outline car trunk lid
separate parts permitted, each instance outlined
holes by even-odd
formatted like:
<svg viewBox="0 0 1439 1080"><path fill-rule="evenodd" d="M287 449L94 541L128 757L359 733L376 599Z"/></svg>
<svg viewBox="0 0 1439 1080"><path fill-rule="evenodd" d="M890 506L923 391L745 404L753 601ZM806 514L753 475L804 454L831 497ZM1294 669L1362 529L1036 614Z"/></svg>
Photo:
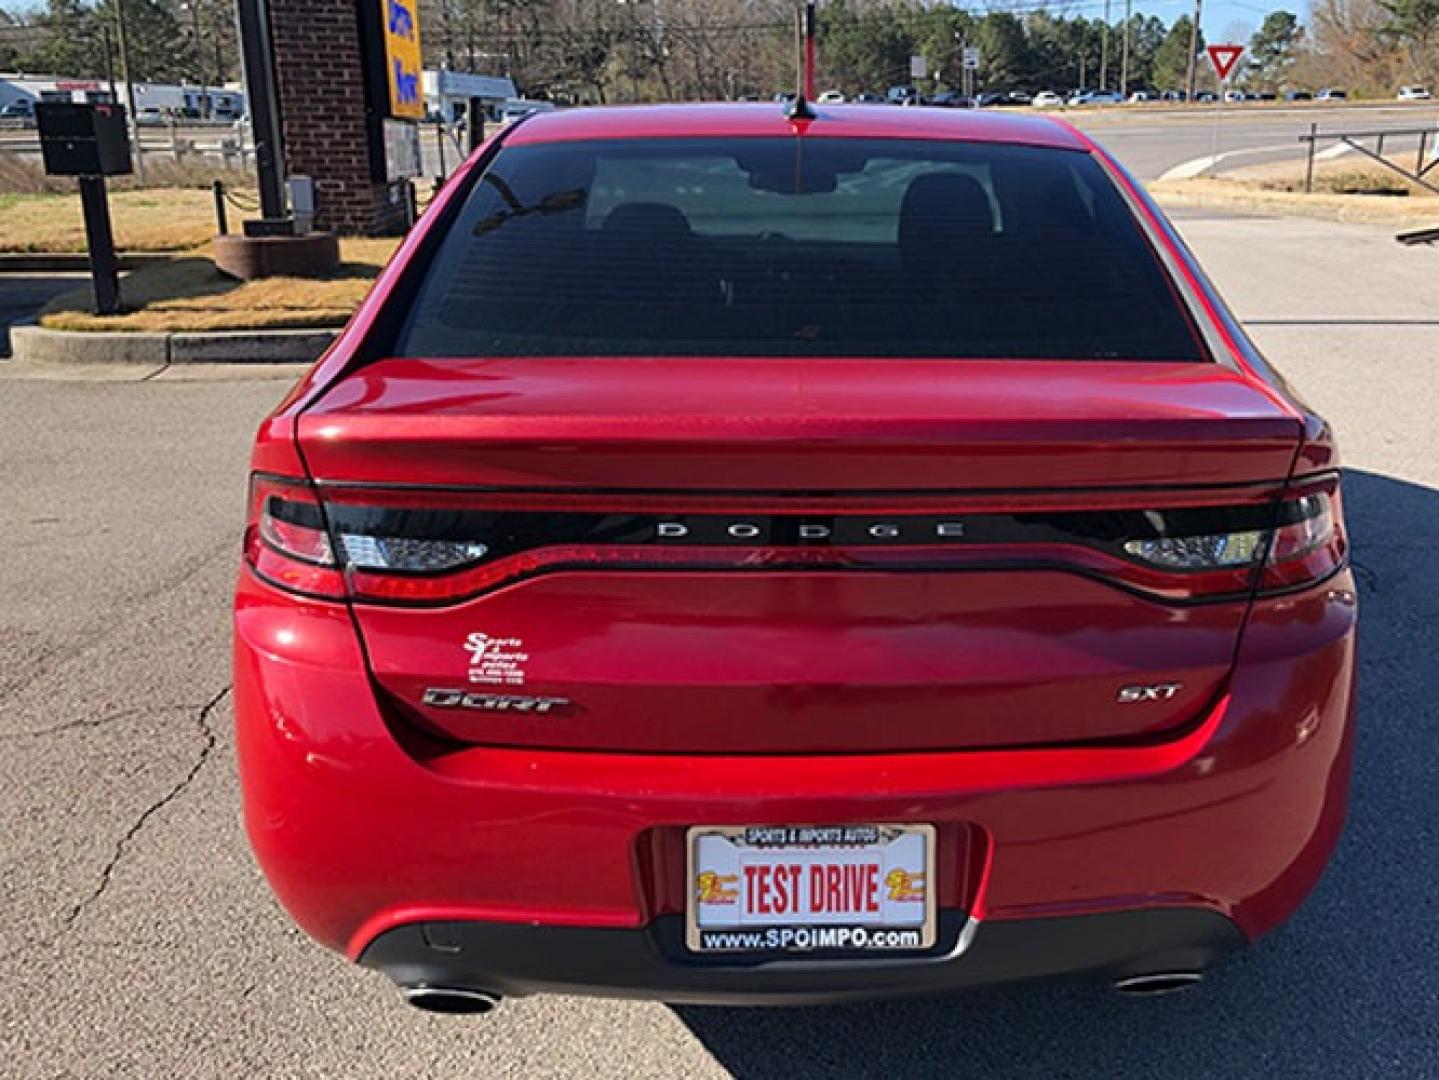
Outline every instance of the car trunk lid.
<svg viewBox="0 0 1439 1080"><path fill-rule="evenodd" d="M336 528L372 519L377 505L403 506L406 521L485 541L489 555L434 592L429 581L352 571L356 617L380 691L411 721L465 742L606 751L710 753L826 753L1025 746L1150 737L1188 723L1223 690L1246 609L1245 583L1201 603L1169 579L1127 562L1114 540L1139 516L1173 508L1265 506L1289 472L1300 424L1282 402L1219 364L1079 362L532 359L521 360L381 360L345 378L302 416L299 442Z"/></svg>

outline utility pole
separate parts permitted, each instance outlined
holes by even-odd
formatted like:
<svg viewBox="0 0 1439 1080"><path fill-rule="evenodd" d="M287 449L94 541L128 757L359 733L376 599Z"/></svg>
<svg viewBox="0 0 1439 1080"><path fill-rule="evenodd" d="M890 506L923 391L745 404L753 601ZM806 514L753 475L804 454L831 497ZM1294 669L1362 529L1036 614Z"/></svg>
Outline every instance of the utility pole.
<svg viewBox="0 0 1439 1080"><path fill-rule="evenodd" d="M135 90L129 60L123 0L116 0L115 7L116 11L117 37L121 74L125 84L128 110L128 124L134 152L135 173L141 186L145 184L144 159L137 120Z"/></svg>
<svg viewBox="0 0 1439 1080"><path fill-rule="evenodd" d="M808 0L803 13L803 50L802 59L803 67L801 83L806 100L813 102L816 96L815 49L815 41L817 30L816 0ZM655 0L655 7L657 13L659 0Z"/></svg>
<svg viewBox="0 0 1439 1080"><path fill-rule="evenodd" d="M1132 12L1132 0L1125 0L1125 17L1122 39L1120 83L1119 88L1121 96L1128 98L1130 43Z"/></svg>
<svg viewBox="0 0 1439 1080"><path fill-rule="evenodd" d="M1199 28L1202 11L1202 0L1195 0L1193 18L1191 29L1186 79L1187 100L1192 102L1195 98L1197 73L1196 66Z"/></svg>
<svg viewBox="0 0 1439 1080"><path fill-rule="evenodd" d="M1103 26L1101 40L1101 67L1099 81L1099 90L1107 89L1109 50L1109 43L1111 12L1110 0L1104 0Z"/></svg>
<svg viewBox="0 0 1439 1080"><path fill-rule="evenodd" d="M445 59L444 67L449 70L453 70L455 66L455 58L451 28L450 0L440 0L441 33L443 41L443 50Z"/></svg>
<svg viewBox="0 0 1439 1080"><path fill-rule="evenodd" d="M102 23L101 30L104 52L105 68L110 102L119 104L116 86L111 32L108 25Z"/></svg>
<svg viewBox="0 0 1439 1080"><path fill-rule="evenodd" d="M199 0L183 0L179 6L183 10L188 9L191 16L193 41L196 65L196 73L199 84L199 98L201 119L208 119L212 112L209 99L205 76L205 58L200 25Z"/></svg>

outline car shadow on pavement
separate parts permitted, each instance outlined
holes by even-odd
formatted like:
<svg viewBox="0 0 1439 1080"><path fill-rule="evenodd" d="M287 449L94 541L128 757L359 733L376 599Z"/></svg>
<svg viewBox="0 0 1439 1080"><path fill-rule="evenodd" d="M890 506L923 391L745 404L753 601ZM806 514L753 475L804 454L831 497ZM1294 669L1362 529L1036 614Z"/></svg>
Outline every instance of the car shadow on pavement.
<svg viewBox="0 0 1439 1080"><path fill-rule="evenodd" d="M823 1008L755 1009L684 1006L674 1011L719 1062L737 1077L1136 1077L1439 1076L1439 705L1439 676L1433 627L1439 607L1439 490L1350 469L1343 486L1361 597L1359 727L1349 822L1338 853L1317 890L1288 926L1217 969L1197 989L1143 1000L1123 997L1100 983L1051 983L978 990L938 999Z"/></svg>

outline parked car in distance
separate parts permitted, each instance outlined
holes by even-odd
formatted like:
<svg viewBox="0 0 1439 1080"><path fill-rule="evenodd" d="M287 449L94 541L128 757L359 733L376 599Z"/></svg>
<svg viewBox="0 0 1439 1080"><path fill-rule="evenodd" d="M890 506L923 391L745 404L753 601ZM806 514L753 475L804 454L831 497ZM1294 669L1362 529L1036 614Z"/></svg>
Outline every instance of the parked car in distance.
<svg viewBox="0 0 1439 1080"><path fill-rule="evenodd" d="M933 106L951 108L968 108L980 103L972 100L957 90L945 90L934 94L929 98L928 103Z"/></svg>
<svg viewBox="0 0 1439 1080"><path fill-rule="evenodd" d="M1234 89L1230 89L1225 91L1223 96L1226 103L1241 103L1247 100L1246 94L1242 91Z"/></svg>
<svg viewBox="0 0 1439 1080"><path fill-rule="evenodd" d="M135 123L139 126L159 126L165 124L168 119L166 111L159 107L153 106L145 106L138 109L135 116Z"/></svg>
<svg viewBox="0 0 1439 1080"><path fill-rule="evenodd" d="M1167 90L1162 92L1161 96L1161 100L1167 102L1186 102L1188 96L1186 91L1180 90Z"/></svg>
<svg viewBox="0 0 1439 1080"><path fill-rule="evenodd" d="M887 101L884 96L873 92L859 92L853 99L854 103L865 104L883 104Z"/></svg>
<svg viewBox="0 0 1439 1080"><path fill-rule="evenodd" d="M1265 102L1277 101L1277 94L1273 91L1261 91L1256 95L1258 101Z"/></svg>
<svg viewBox="0 0 1439 1080"><path fill-rule="evenodd" d="M1214 103L1219 100L1218 95L1212 91L1205 90L1196 93L1194 100L1198 103Z"/></svg>
<svg viewBox="0 0 1439 1080"><path fill-rule="evenodd" d="M1347 100L1347 93L1344 89L1330 88L1320 90L1316 96L1316 100L1321 101L1340 101Z"/></svg>
<svg viewBox="0 0 1439 1080"><path fill-rule="evenodd" d="M1068 104L1074 106L1098 106L1118 104L1122 104L1124 100L1118 91L1112 90L1088 90L1077 92L1069 99Z"/></svg>
<svg viewBox="0 0 1439 1080"><path fill-rule="evenodd" d="M886 95L886 100L891 104L903 105L919 103L923 100L920 91L913 85L897 85L889 88Z"/></svg>
<svg viewBox="0 0 1439 1080"><path fill-rule="evenodd" d="M1409 85L1400 87L1396 97L1398 101L1426 101L1431 100L1431 93L1427 88L1421 85Z"/></svg>
<svg viewBox="0 0 1439 1080"><path fill-rule="evenodd" d="M523 99L511 99L500 108L498 117L501 124L508 124L537 113L552 111L556 109L555 103L545 100Z"/></svg>
<svg viewBox="0 0 1439 1080"><path fill-rule="evenodd" d="M0 108L0 121L7 121L18 124L23 127L33 126L36 118L34 100L27 98L19 98L8 103Z"/></svg>
<svg viewBox="0 0 1439 1080"><path fill-rule="evenodd" d="M1132 104L1146 103L1155 99L1149 91L1141 90L1135 90L1129 95L1128 102Z"/></svg>
<svg viewBox="0 0 1439 1080"><path fill-rule="evenodd" d="M1284 92L1284 100L1291 102L1309 101L1314 98L1311 92L1304 90L1289 90Z"/></svg>
<svg viewBox="0 0 1439 1080"><path fill-rule="evenodd" d="M1035 94L1030 102L1032 106L1038 108L1052 108L1064 105L1064 98L1056 92L1045 90Z"/></svg>
<svg viewBox="0 0 1439 1080"><path fill-rule="evenodd" d="M844 92L836 89L832 89L821 92L818 97L817 102L825 104L843 103L847 100Z"/></svg>
<svg viewBox="0 0 1439 1080"><path fill-rule="evenodd" d="M1342 832L1354 744L1357 601L1334 434L1269 365L1145 191L1087 136L1056 119L967 109L826 109L799 125L773 104L571 108L531 117L457 169L336 343L260 426L253 448L232 619L234 737L249 843L286 912L318 941L396 982L410 1004L441 1012L485 1012L512 994L572 992L696 1003L815 1004L937 994L986 983L1083 974L1123 990L1175 990L1284 923L1318 882ZM344 1013L343 984L276 935L270 977L322 988L327 1008ZM1280 971L1286 946L1325 928L1311 919L1261 958ZM1130 1005L1125 1022L1171 1024L1172 1007ZM1222 1022L1227 990L1187 1016ZM984 1001L941 1005L957 1024Z"/></svg>

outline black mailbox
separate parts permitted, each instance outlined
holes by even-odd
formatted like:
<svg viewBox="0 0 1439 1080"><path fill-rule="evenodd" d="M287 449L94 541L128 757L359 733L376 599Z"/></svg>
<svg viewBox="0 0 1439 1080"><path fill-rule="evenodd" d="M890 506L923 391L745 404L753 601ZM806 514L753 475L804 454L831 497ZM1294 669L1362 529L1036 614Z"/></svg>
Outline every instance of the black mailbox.
<svg viewBox="0 0 1439 1080"><path fill-rule="evenodd" d="M37 107L36 116L46 174L61 176L90 176L123 175L132 173L131 151L126 124L126 110L120 105L41 102Z"/></svg>

